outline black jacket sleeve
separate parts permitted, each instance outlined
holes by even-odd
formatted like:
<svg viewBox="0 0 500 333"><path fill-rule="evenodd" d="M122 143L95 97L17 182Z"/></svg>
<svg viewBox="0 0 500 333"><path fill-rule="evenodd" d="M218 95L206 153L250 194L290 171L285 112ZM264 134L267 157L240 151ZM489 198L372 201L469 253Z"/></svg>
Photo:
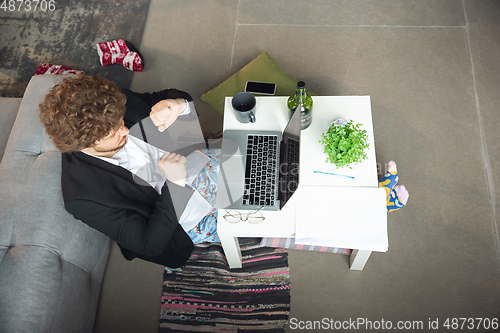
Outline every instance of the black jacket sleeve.
<svg viewBox="0 0 500 333"><path fill-rule="evenodd" d="M167 184L162 189L162 193L155 202L154 207L149 217L144 216L132 208L116 207L114 204L91 200L72 200L64 203L66 210L71 213L74 217L83 221L91 227L98 230L106 235L123 247L145 257L152 257L157 256L163 253L174 235L178 226L178 217L173 203L178 199L172 200ZM189 196L190 189L186 189L186 196Z"/></svg>
<svg viewBox="0 0 500 333"><path fill-rule="evenodd" d="M165 99L174 99L181 98L185 99L189 102L192 101L192 97L188 93L175 89L166 89L159 92L149 93L136 93L127 89L122 89L127 98L126 111L124 119L125 125L129 128L141 120L148 117L151 111L151 108L157 103Z"/></svg>

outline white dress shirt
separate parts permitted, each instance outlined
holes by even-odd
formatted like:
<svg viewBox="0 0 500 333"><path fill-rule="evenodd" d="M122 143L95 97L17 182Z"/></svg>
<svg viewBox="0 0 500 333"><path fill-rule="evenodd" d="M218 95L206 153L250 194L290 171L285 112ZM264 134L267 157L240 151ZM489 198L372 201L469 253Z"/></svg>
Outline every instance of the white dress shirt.
<svg viewBox="0 0 500 333"><path fill-rule="evenodd" d="M107 162L124 168L148 183L160 194L163 186L166 180L166 176L161 171L158 162L161 157L165 152L161 149L155 147L129 134L125 146L110 158L91 155ZM203 217L209 213L212 207L210 203L203 198L196 188L181 216L179 222L185 231L192 229L197 224L201 221ZM186 182L186 186L190 186L198 174L208 162L211 158L199 151L195 151L186 157L186 169L187 173ZM187 108L181 115L190 113L189 104Z"/></svg>

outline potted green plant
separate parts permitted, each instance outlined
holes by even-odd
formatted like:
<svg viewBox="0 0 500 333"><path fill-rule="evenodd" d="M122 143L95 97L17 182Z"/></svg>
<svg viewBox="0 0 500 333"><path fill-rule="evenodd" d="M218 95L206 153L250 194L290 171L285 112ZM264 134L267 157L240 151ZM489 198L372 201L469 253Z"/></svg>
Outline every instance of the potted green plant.
<svg viewBox="0 0 500 333"><path fill-rule="evenodd" d="M322 134L322 138L320 141L324 146L324 152L327 156L326 162L333 163L337 168L343 168L349 166L352 170L352 166L367 158L365 150L369 147L367 131L359 128L363 125L361 124L355 124L352 119L348 122L342 119L339 119L331 123L330 127Z"/></svg>

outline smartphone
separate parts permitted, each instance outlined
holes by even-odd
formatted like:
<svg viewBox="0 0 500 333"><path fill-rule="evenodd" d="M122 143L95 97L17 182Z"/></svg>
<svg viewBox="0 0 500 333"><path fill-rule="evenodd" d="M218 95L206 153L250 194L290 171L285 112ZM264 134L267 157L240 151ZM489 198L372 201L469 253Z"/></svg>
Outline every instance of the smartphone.
<svg viewBox="0 0 500 333"><path fill-rule="evenodd" d="M246 81L245 91L248 92L256 94L269 95L275 95L276 85L277 84L264 82L251 81Z"/></svg>

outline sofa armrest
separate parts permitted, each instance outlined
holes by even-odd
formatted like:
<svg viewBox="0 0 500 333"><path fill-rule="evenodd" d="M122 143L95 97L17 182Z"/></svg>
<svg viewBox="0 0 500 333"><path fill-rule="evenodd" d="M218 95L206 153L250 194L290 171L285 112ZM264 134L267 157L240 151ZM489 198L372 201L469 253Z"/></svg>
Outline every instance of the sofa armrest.
<svg viewBox="0 0 500 333"><path fill-rule="evenodd" d="M0 166L0 255L0 332L5 333L29 332L74 333L90 333L93 327L103 275L109 253L110 241L108 237L76 219L64 209L61 187L61 152L56 149L45 131L37 113L39 105L47 93L62 77L51 75L40 75L32 78L27 88L8 139Z"/></svg>
<svg viewBox="0 0 500 333"><path fill-rule="evenodd" d="M18 112L22 99L23 98L0 98L0 160L1 162L4 152L10 133Z"/></svg>

